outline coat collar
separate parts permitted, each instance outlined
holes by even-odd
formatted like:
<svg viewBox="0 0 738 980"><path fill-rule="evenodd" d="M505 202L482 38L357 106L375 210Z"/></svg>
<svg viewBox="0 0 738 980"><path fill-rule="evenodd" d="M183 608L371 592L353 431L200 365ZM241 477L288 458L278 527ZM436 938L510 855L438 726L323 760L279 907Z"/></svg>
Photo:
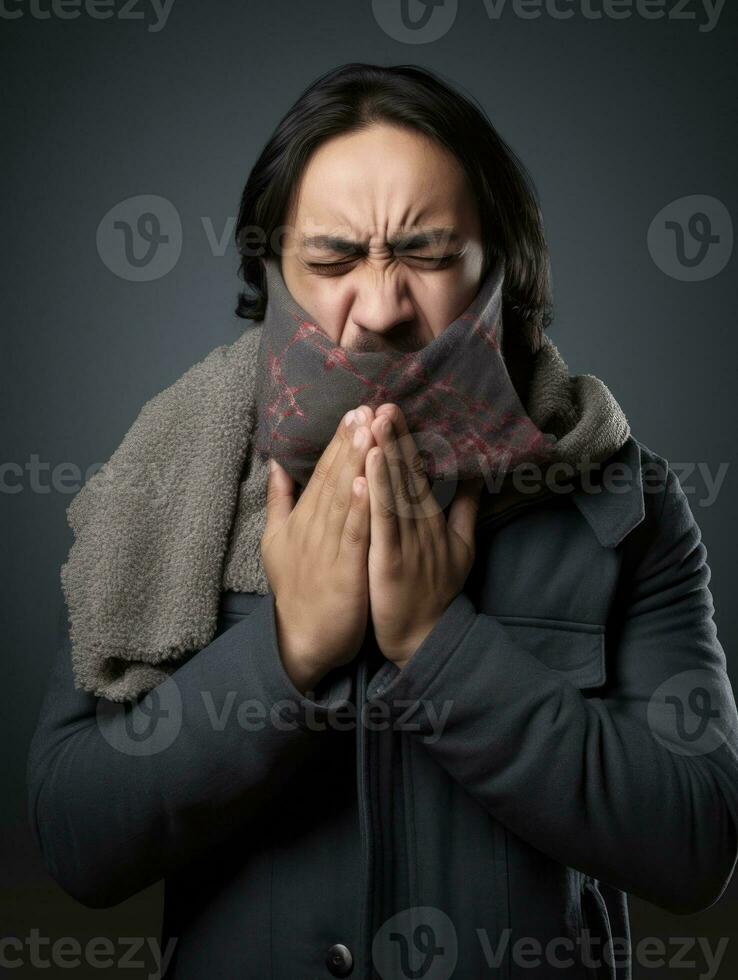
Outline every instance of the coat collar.
<svg viewBox="0 0 738 980"><path fill-rule="evenodd" d="M587 521L602 547L614 548L645 518L645 506L643 484L641 446L630 434L622 447L603 462L593 468L591 476L592 489L580 486L567 495ZM549 498L553 491L543 488L545 492L522 499L511 493L511 502L493 502L483 497L477 522L478 526L500 525L522 509L535 505L542 498ZM602 484L600 479L605 467L620 463L621 468L610 472L612 479Z"/></svg>
<svg viewBox="0 0 738 980"><path fill-rule="evenodd" d="M600 544L608 548L615 548L630 531L644 519L645 514L640 445L631 434L622 447L594 470L593 484L604 467L617 463L623 466L612 474L612 482L597 486L595 493L581 487L577 488L572 494L573 501L592 528Z"/></svg>

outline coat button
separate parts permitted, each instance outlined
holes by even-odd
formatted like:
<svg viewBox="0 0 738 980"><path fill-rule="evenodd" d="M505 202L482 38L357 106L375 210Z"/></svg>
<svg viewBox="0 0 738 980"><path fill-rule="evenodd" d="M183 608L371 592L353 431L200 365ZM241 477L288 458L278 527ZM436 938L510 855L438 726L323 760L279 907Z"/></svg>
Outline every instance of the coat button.
<svg viewBox="0 0 738 980"><path fill-rule="evenodd" d="M337 977L346 977L351 973L353 966L353 957L351 952L348 947L342 944L334 944L328 949L326 957L326 964L331 974Z"/></svg>

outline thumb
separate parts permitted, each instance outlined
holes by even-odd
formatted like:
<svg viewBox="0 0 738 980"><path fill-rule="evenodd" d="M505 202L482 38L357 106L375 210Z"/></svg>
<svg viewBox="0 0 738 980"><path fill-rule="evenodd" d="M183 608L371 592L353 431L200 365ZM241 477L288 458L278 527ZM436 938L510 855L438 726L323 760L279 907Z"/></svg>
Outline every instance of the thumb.
<svg viewBox="0 0 738 980"><path fill-rule="evenodd" d="M275 459L270 458L266 500L266 521L264 536L269 537L278 531L289 517L295 505L294 493L295 489L294 480Z"/></svg>

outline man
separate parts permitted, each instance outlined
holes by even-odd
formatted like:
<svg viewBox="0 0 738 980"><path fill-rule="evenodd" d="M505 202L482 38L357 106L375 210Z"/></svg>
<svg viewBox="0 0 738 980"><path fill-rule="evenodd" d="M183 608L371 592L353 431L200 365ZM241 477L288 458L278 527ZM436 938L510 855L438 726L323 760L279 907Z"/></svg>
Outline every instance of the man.
<svg viewBox="0 0 738 980"><path fill-rule="evenodd" d="M359 406L327 451L316 479L310 482L295 520L288 522L291 489L279 465L270 486L272 503L265 540L268 577L275 593L281 654L295 683L313 688L324 672L356 654L364 636L370 600L375 634L385 657L400 666L409 658L462 586L472 563L475 498L467 487L457 498L451 519L399 521L391 474L400 475L403 451L411 465L411 439L398 406L380 405L375 419L370 406ZM483 247L478 215L462 168L438 146L396 126L379 125L329 141L314 153L303 177L295 210L286 228L282 265L285 283L337 345L354 350L415 349L428 343L467 306L478 289L483 265ZM390 244L391 235L414 209L424 228ZM423 501L421 475L416 475L416 499ZM438 566L428 566L428 555L443 553ZM315 235L315 227L332 229L331 235ZM367 572L371 504L372 543ZM387 460L393 442L400 456ZM342 533L350 547L338 548ZM428 499L419 512L429 514ZM404 567L393 567L401 554Z"/></svg>
<svg viewBox="0 0 738 980"><path fill-rule="evenodd" d="M163 943L176 942L167 976L280 977L544 977L629 976L627 892L682 914L710 907L726 888L736 860L736 710L713 620L705 550L685 496L667 462L629 435L604 461L628 472L627 487L575 482L570 493L516 494L497 507L479 479L464 479L447 507L435 500L404 410L390 398L378 404L355 404L340 422L299 494L289 452L270 470L261 551L270 589L266 595L232 590L224 594L217 636L174 670L183 721L174 744L152 754L116 753L96 720L97 698L74 689L66 635L28 761L32 823L50 871L66 890L92 908L114 904L163 877L166 883ZM348 65L317 81L289 112L249 176L239 220L242 271L253 292L240 298L239 313L261 320L267 299L264 257L245 248L246 226L287 229L278 267L290 294L319 328L297 331L303 343L328 340L350 368L352 354L422 354L457 324L498 256L506 260L505 355L516 390L536 419L543 396L531 367L546 323L547 262L535 204L515 159L472 105L421 69ZM238 703L261 706L267 724L212 724L234 693ZM148 710L144 700L130 708L131 726ZM570 431L552 416L560 446ZM490 398L508 396L501 374Z"/></svg>

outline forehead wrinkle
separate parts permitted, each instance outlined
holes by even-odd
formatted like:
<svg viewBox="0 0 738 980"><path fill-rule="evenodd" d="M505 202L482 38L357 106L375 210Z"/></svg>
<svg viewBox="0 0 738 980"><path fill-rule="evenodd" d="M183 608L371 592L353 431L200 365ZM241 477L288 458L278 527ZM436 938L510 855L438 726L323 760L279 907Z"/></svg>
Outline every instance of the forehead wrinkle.
<svg viewBox="0 0 738 980"><path fill-rule="evenodd" d="M369 244L369 250L387 245L391 248L417 247L424 247L440 245L458 244L462 238L453 225L443 226L424 226L420 228L401 229L389 235L385 234L383 243ZM302 247L340 251L351 248L366 248L363 242L354 238L346 238L338 234L319 234L317 235L302 235L301 242Z"/></svg>
<svg viewBox="0 0 738 980"><path fill-rule="evenodd" d="M438 227L457 228L459 216L450 208L448 196L439 195L439 187L424 187L422 192L409 194L406 188L388 186L368 187L360 199L343 201L327 197L324 185L311 205L301 193L299 200L300 222L300 241L303 247L326 248L325 243L308 241L320 237L333 237L358 244L361 248L372 251L387 248L397 236ZM314 212L312 217L305 214L308 208Z"/></svg>

